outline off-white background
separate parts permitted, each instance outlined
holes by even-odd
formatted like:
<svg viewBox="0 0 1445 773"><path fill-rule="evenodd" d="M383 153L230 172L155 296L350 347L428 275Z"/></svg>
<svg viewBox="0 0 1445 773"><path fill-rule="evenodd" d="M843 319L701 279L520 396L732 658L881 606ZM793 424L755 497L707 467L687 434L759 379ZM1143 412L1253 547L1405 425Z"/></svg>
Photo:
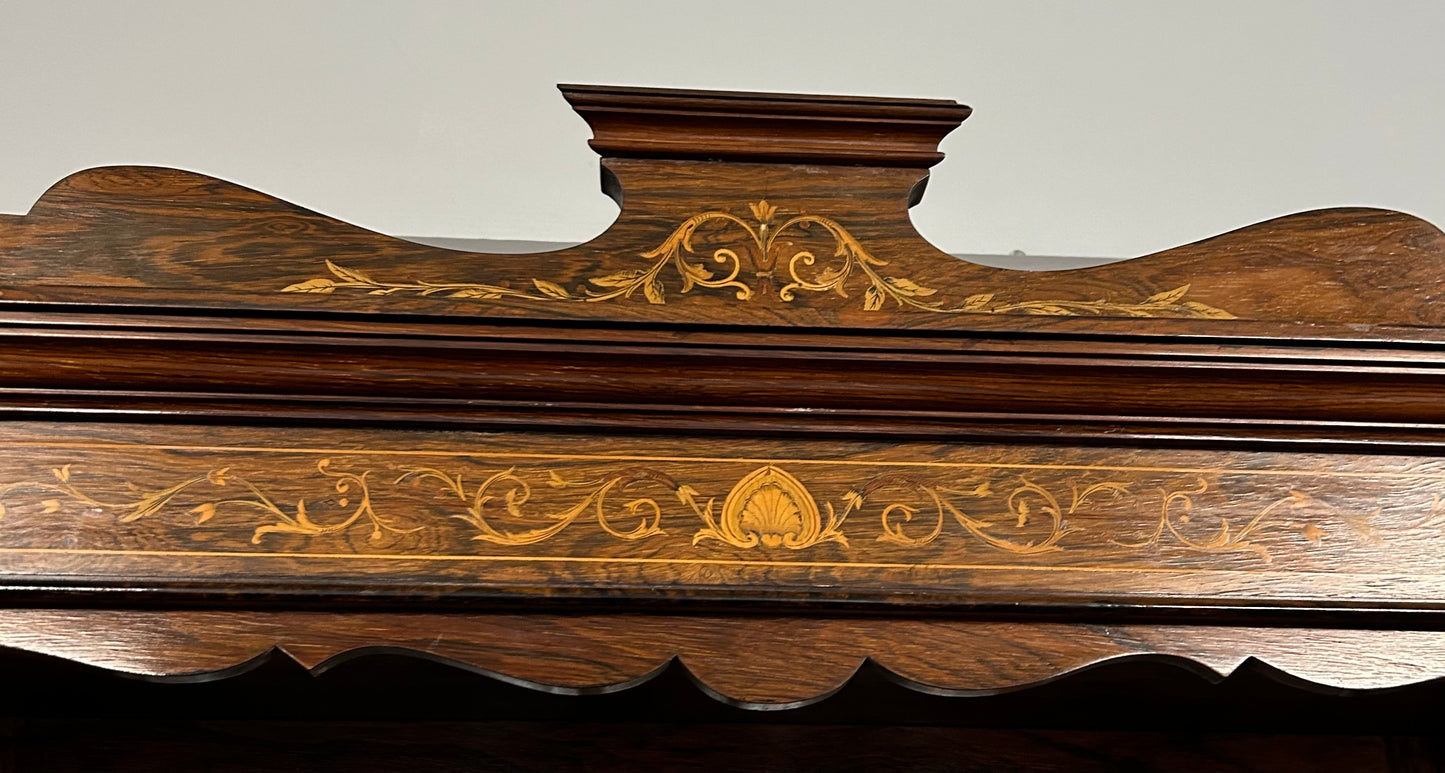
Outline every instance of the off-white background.
<svg viewBox="0 0 1445 773"><path fill-rule="evenodd" d="M586 129L552 88L557 81L957 98L977 111L951 138L915 221L936 244L954 252L1124 256L1147 253L1287 212L1339 204L1399 208L1445 225L1445 2L906 2L757 2L750 0L643 2L222 2L73 2L0 0L0 212L23 212L48 185L75 169L114 163L168 164L231 179L376 230L407 235L580 242L605 228L616 211L600 193Z"/></svg>

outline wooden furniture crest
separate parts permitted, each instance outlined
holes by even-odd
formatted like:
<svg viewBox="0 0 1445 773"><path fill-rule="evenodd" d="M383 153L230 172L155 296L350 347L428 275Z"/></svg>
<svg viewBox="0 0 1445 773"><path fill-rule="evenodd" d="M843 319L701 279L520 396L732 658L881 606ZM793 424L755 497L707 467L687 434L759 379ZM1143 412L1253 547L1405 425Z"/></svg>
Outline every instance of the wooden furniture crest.
<svg viewBox="0 0 1445 773"><path fill-rule="evenodd" d="M542 301L606 302L640 295L653 304L666 304L667 293L663 270L674 270L683 294L696 288L731 289L740 302L753 298L753 287L738 280L744 261L733 248L719 247L712 252L712 260L724 266L716 273L694 259L692 235L711 220L735 224L748 236L751 267L759 279L771 279L780 259L774 248L779 235L816 226L828 232L834 240L833 265L810 271L818 261L816 254L802 249L785 258L786 282L776 293L780 301L791 302L801 293L834 293L846 300L849 282L855 275L863 279L862 308L878 312L889 302L898 308L949 314L1115 315L1129 317L1170 317L1233 318L1233 314L1185 298L1189 285L1157 293L1135 304L1106 301L1048 300L997 302L995 292L973 294L957 306L931 299L938 291L908 278L882 274L889 262L873 257L837 222L819 216L799 215L787 219L770 231L778 208L764 200L748 206L757 224L751 224L722 210L695 215L677 227L659 246L639 256L654 261L650 266L591 277L573 293L552 281L533 277L530 288L515 289L507 285L418 281L406 283L376 281L362 271L324 262L332 277L321 277L286 286L281 292L330 294L339 289L364 291L373 296L404 293L460 299L494 300L505 297Z"/></svg>
<svg viewBox="0 0 1445 773"><path fill-rule="evenodd" d="M26 215L0 215L0 569L5 586L0 645L156 677L221 676L278 649L309 668L378 648L420 653L549 690L596 691L635 686L676 657L713 692L743 706L794 706L832 694L867 659L929 692L966 693L1027 685L1110 659L1170 655L1224 673L1255 657L1317 684L1382 688L1445 676L1445 648L1433 632L1445 613L1445 233L1406 214L1357 207L1291 215L1146 257L1070 272L1019 272L968 264L929 245L908 222L942 138L970 112L954 102L566 86L562 92L593 129L607 193L622 205L617 223L586 245L538 255L481 255L430 247L367 231L227 182L166 168L87 169L54 185ZM748 660L749 650L786 643L817 658Z"/></svg>

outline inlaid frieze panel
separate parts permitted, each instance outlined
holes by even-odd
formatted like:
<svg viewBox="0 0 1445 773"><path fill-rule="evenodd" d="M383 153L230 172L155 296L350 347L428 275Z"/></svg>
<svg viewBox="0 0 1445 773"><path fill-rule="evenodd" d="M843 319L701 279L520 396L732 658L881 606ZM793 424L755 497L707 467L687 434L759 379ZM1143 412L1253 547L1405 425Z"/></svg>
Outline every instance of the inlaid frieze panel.
<svg viewBox="0 0 1445 773"><path fill-rule="evenodd" d="M976 445L729 441L673 438L611 439L484 433L423 433L169 428L165 433L106 427L53 431L31 425L4 430L0 559L12 581L51 579L99 582L143 574L182 584L241 578L260 584L305 585L362 580L392 592L439 583L467 593L518 592L544 582L552 593L616 592L890 598L896 594L960 602L1012 597L1044 601L1085 595L1178 601L1206 590L1213 599L1258 603L1358 600L1411 606L1435 604L1445 586L1439 558L1445 550L1445 462L1405 457Z"/></svg>

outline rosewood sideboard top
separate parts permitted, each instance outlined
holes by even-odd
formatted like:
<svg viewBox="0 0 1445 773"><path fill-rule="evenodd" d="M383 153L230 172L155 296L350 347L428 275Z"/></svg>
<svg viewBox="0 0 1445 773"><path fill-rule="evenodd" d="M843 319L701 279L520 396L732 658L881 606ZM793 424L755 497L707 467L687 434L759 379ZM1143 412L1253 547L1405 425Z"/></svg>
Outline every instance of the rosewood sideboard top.
<svg viewBox="0 0 1445 773"><path fill-rule="evenodd" d="M676 659L715 696L752 708L802 706L839 690L867 660L902 682L936 694L971 694L1016 688L1117 659L1171 657L1223 675L1252 658L1312 684L1348 690L1400 686L1445 676L1445 479L1445 233L1418 218L1379 209L1328 209L1283 217L1152 255L1076 271L1022 272L970 264L931 247L909 223L941 141L970 111L951 101L563 86L562 93L592 128L605 190L622 208L614 226L587 244L541 255L486 255L429 247L365 230L231 183L174 169L108 166L60 180L25 214L0 217L0 645L156 679L218 678L279 655L316 670L371 650L419 654L553 692L600 692L636 686Z"/></svg>

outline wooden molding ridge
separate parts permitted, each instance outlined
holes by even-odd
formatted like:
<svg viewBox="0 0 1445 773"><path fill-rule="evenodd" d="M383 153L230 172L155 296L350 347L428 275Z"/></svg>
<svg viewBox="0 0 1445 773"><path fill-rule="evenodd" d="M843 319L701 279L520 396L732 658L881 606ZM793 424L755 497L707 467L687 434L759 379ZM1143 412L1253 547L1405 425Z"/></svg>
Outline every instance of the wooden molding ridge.
<svg viewBox="0 0 1445 773"><path fill-rule="evenodd" d="M941 139L968 117L972 109L951 100L879 98L666 89L586 85L560 85L563 95L595 132L590 146L604 157L700 159L910 167L931 167L944 158L937 148Z"/></svg>

